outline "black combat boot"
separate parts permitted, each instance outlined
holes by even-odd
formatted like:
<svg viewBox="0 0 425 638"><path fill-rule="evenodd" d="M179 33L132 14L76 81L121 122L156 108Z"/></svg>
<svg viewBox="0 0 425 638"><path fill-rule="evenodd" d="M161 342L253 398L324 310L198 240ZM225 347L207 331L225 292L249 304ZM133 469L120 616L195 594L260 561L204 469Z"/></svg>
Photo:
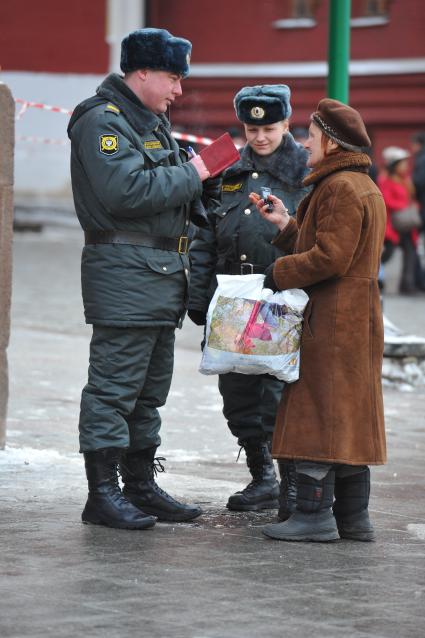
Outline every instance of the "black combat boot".
<svg viewBox="0 0 425 638"><path fill-rule="evenodd" d="M88 499L82 514L82 522L124 529L146 529L154 526L157 519L153 516L149 516L135 506L124 497L118 483L117 468L122 450L118 448L107 448L84 453L85 467L89 488Z"/></svg>
<svg viewBox="0 0 425 638"><path fill-rule="evenodd" d="M289 518L295 511L296 507L297 485L297 477L295 463L290 460L279 459L278 462L279 472L281 481L280 486L279 504L278 519L283 522Z"/></svg>
<svg viewBox="0 0 425 638"><path fill-rule="evenodd" d="M374 529L369 519L368 507L370 490L370 469L367 467L358 473L339 477L337 469L335 484L335 501L333 506L333 510L339 533L341 538L363 541L375 541Z"/></svg>
<svg viewBox="0 0 425 638"><path fill-rule="evenodd" d="M123 493L134 505L155 516L161 521L167 521L180 522L192 520L203 513L199 506L180 503L159 487L155 481L155 473L165 471L161 461L166 460L161 457L155 458L156 446L147 449L125 454L121 462L121 475L124 482Z"/></svg>
<svg viewBox="0 0 425 638"><path fill-rule="evenodd" d="M243 444L246 454L246 460L248 467L253 479L243 490L237 492L229 497L227 505L227 509L239 511L255 511L266 509L277 508L279 505L279 484L277 480L272 459L267 442L260 439L249 439Z"/></svg>
<svg viewBox="0 0 425 638"><path fill-rule="evenodd" d="M264 528L263 533L270 538L287 541L303 541L324 542L336 540L339 538L335 519L332 512L332 508L335 477L335 473L332 469L322 480L316 480L305 474L297 473L297 486L296 511L284 522L269 525Z"/></svg>

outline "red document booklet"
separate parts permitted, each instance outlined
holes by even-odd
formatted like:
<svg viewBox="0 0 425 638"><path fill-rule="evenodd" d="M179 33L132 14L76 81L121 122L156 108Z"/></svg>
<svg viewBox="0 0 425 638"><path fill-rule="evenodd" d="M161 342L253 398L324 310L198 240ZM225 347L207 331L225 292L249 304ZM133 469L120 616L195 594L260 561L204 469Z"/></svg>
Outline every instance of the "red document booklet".
<svg viewBox="0 0 425 638"><path fill-rule="evenodd" d="M211 177L214 177L220 173L225 169L240 159L240 154L233 142L231 136L226 132L199 153L204 162L206 167L209 172Z"/></svg>

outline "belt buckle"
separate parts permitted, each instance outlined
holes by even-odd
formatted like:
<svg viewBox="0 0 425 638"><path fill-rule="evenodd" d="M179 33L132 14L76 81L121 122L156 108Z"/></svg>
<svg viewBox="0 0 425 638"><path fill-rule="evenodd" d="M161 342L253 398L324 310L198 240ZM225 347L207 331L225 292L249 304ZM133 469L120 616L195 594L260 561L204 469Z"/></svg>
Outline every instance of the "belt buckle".
<svg viewBox="0 0 425 638"><path fill-rule="evenodd" d="M178 253L181 254L187 254L189 246L189 238L186 236L181 236L180 238L179 236L178 247Z"/></svg>
<svg viewBox="0 0 425 638"><path fill-rule="evenodd" d="M241 275L252 274L254 274L254 266L253 264L248 262L243 262L245 263L241 263L240 267L240 271ZM249 268L248 272L245 272L245 267L249 267Z"/></svg>

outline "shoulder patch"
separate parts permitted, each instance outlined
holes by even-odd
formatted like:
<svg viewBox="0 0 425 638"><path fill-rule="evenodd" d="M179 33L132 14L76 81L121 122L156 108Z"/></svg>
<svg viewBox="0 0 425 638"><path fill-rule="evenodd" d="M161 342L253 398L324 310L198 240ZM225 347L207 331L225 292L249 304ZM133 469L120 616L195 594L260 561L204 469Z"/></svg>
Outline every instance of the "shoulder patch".
<svg viewBox="0 0 425 638"><path fill-rule="evenodd" d="M118 107L111 103L108 103L105 108L105 111L111 111L117 114L121 113L120 112L120 110Z"/></svg>
<svg viewBox="0 0 425 638"><path fill-rule="evenodd" d="M225 192L235 192L241 190L243 183L241 182L239 183L227 184L223 184L222 187L222 191Z"/></svg>
<svg viewBox="0 0 425 638"><path fill-rule="evenodd" d="M149 140L144 142L144 148L149 149L162 149L163 147L160 141L158 140Z"/></svg>
<svg viewBox="0 0 425 638"><path fill-rule="evenodd" d="M112 155L118 152L119 148L118 139L118 135L100 135L99 140L100 147L99 149L101 153L108 155Z"/></svg>

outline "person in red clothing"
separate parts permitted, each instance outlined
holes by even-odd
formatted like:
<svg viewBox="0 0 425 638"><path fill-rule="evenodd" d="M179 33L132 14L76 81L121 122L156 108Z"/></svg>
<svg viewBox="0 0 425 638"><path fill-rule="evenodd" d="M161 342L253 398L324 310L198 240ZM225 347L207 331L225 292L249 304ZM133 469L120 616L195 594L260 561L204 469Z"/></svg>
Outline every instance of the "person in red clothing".
<svg viewBox="0 0 425 638"><path fill-rule="evenodd" d="M411 155L407 150L394 146L384 148L382 153L386 171L378 177L378 185L382 193L387 209L387 219L384 246L381 260L384 265L391 258L397 245L401 247L403 256L401 276L399 284L399 292L403 294L413 294L422 288L421 276L418 277L418 263L417 246L418 234L416 230L400 233L396 232L391 223L391 216L393 212L408 207L414 198L414 187L409 175L408 166L408 159Z"/></svg>

